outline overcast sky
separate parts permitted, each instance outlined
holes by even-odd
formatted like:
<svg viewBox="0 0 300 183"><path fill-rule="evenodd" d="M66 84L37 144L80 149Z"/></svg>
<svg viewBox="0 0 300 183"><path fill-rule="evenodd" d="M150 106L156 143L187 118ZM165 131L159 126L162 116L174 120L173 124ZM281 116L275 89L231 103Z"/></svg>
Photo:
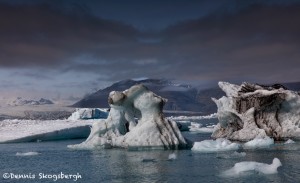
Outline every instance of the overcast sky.
<svg viewBox="0 0 300 183"><path fill-rule="evenodd" d="M0 92L2 96L25 96L67 98L81 97L85 94L89 93L123 79L144 77L174 79L194 83L204 87L215 86L219 80L235 82L247 81L261 83L287 82L300 81L300 1L278 0L266 1L219 0L196 1L176 0L112 0L108 1L50 0L30 0L26 1L16 0L0 0Z"/></svg>

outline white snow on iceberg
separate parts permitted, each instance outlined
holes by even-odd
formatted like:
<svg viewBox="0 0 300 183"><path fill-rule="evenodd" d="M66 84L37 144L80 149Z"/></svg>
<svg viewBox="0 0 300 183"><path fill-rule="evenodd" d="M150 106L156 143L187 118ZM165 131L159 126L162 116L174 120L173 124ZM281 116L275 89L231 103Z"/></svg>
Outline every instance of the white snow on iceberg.
<svg viewBox="0 0 300 183"><path fill-rule="evenodd" d="M268 165L270 164L261 163L252 161L247 161L236 163L232 168L221 173L221 176L228 177L235 177L240 176L247 175L250 173L259 172L257 173L268 174L274 174L278 173L277 168L281 166L283 166L278 158L274 158L272 164Z"/></svg>
<svg viewBox="0 0 300 183"><path fill-rule="evenodd" d="M206 140L198 142L195 142L191 150L193 151L202 152L212 152L237 150L240 148L240 145L236 143L232 143L232 142L228 140L223 138L218 138L220 139L212 140Z"/></svg>
<svg viewBox="0 0 300 183"><path fill-rule="evenodd" d="M273 143L274 145L274 139L273 139L269 137L265 137L263 138L256 138L244 144L244 147L248 149L259 148L268 147L272 145Z"/></svg>

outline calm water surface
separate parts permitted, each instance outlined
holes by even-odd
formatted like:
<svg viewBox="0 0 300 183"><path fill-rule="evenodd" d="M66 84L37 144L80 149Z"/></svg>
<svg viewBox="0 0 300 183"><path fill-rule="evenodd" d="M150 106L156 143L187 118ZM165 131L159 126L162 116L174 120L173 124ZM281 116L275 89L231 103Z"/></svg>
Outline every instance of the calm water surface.
<svg viewBox="0 0 300 183"><path fill-rule="evenodd" d="M106 149L89 151L87 150L69 150L66 145L79 143L83 140L70 140L68 141L63 141L32 143L0 144L0 182L54 182L53 179L39 179L39 173L50 174L60 174L60 172L67 174L79 174L83 177L76 182L85 182L89 183L104 182L203 182L300 182L300 141L295 144L285 145L277 143L269 149L249 150L242 150L247 153L245 157L232 157L232 151L220 153L196 153L189 150L177 150L179 151L165 150L133 151L121 149ZM235 163L243 161L256 161L270 164L274 157L278 157L284 166L278 167L278 174L270 175L266 175L255 173L251 173L246 176L231 178L225 178L219 176L221 172L234 166ZM26 174L35 175L36 179L6 179L2 178L3 173ZM209 139L210 134L201 134L184 132L183 135L190 139L197 141ZM31 151L41 153L33 156L16 156L16 152L28 152ZM167 159L171 153L175 153L177 158L171 161ZM58 180L55 182L75 182L75 180Z"/></svg>

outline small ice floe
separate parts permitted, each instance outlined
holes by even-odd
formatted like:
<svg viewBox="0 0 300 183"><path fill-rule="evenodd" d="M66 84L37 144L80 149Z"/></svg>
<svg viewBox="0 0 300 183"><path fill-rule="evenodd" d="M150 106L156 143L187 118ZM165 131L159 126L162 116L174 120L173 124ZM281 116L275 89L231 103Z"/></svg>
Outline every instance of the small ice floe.
<svg viewBox="0 0 300 183"><path fill-rule="evenodd" d="M168 159L170 161L177 159L177 157L175 153L171 153L173 154L169 154Z"/></svg>
<svg viewBox="0 0 300 183"><path fill-rule="evenodd" d="M188 127L191 128L201 128L202 126L202 124L194 122L191 122L191 126Z"/></svg>
<svg viewBox="0 0 300 183"><path fill-rule="evenodd" d="M214 126L212 126L202 127L202 125L198 123L192 122L191 121L191 126L189 126L189 131L193 132L204 133L212 133L214 129Z"/></svg>
<svg viewBox="0 0 300 183"><path fill-rule="evenodd" d="M270 145L274 144L274 139L273 139L269 137L265 137L263 138L256 138L244 144L244 146L246 149L250 149L261 148L272 146Z"/></svg>
<svg viewBox="0 0 300 183"><path fill-rule="evenodd" d="M232 142L228 140L223 138L218 138L220 139L212 140L206 140L198 142L195 142L191 150L193 151L202 152L214 152L223 151L238 150L240 147L240 145L236 143L232 143Z"/></svg>
<svg viewBox="0 0 300 183"><path fill-rule="evenodd" d="M22 152L24 153L20 152L18 152L17 151L16 156L33 156L41 154L37 152Z"/></svg>
<svg viewBox="0 0 300 183"><path fill-rule="evenodd" d="M277 168L281 166L283 166L278 158L274 158L272 164L268 165L270 164L261 163L252 161L246 161L237 163L231 168L221 173L221 176L226 177L235 177L240 176L247 175L250 173L259 172L257 173L266 174L273 174L277 173Z"/></svg>
<svg viewBox="0 0 300 183"><path fill-rule="evenodd" d="M294 144L296 142L294 141L290 139L289 139L283 144Z"/></svg>

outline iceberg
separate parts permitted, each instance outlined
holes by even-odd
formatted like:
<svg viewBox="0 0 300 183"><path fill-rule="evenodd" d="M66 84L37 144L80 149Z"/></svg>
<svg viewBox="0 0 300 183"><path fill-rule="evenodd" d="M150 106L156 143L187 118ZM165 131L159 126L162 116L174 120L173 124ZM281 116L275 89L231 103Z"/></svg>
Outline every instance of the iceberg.
<svg viewBox="0 0 300 183"><path fill-rule="evenodd" d="M248 141L257 138L263 138L268 136L276 140L283 140L289 138L300 138L300 97L298 93L293 91L288 90L283 86L278 84L270 86L264 86L256 84L244 83L241 86L232 84L225 82L219 82L219 87L227 94L219 99L213 99L218 108L217 114L219 122L217 126L214 129L212 136L214 138L226 138L230 140Z"/></svg>
<svg viewBox="0 0 300 183"><path fill-rule="evenodd" d="M1 134L0 139L0 143L8 143L31 142L44 141L57 140L74 139L81 138L87 138L90 132L90 126L97 121L102 121L100 120L79 120L75 121L69 120L20 120L14 119L16 120L5 120L1 121L0 126L0 132Z"/></svg>
<svg viewBox="0 0 300 183"><path fill-rule="evenodd" d="M191 126L189 126L189 131L193 132L202 133L212 133L214 129L214 125L204 127L203 128L201 124L193 122L191 122Z"/></svg>
<svg viewBox="0 0 300 183"><path fill-rule="evenodd" d="M163 114L163 107L167 100L155 94L143 85L139 84L140 85L135 85L123 92L115 91L110 92L108 99L108 102L111 108L107 118L102 122L97 122L93 125L89 136L86 141L80 144L72 145L67 146L70 148L86 149L119 147L124 148L152 148L175 149L187 147L187 144L180 131L177 126L176 122L166 119Z"/></svg>
<svg viewBox="0 0 300 183"><path fill-rule="evenodd" d="M75 112L73 112L71 116L67 119L70 120L78 120L95 119L105 119L109 116L108 115L107 109L95 108L76 108Z"/></svg>
<svg viewBox="0 0 300 183"><path fill-rule="evenodd" d="M177 159L177 157L175 153L171 153L173 154L169 154L168 159L168 160L172 161L170 160L173 160Z"/></svg>
<svg viewBox="0 0 300 183"><path fill-rule="evenodd" d="M232 143L232 142L226 139L222 138L214 140L206 140L198 142L195 142L191 150L193 151L200 152L212 152L237 150L240 148L240 145L236 143Z"/></svg>
<svg viewBox="0 0 300 183"><path fill-rule="evenodd" d="M289 139L283 144L294 144L296 142L294 141L290 139Z"/></svg>
<svg viewBox="0 0 300 183"><path fill-rule="evenodd" d="M268 165L270 164L261 163L252 161L247 161L236 163L232 168L221 173L221 176L228 177L235 177L245 175L247 175L247 173L256 172L264 174L274 174L278 173L277 170L278 167L283 166L278 158L274 158L272 164Z"/></svg>
<svg viewBox="0 0 300 183"><path fill-rule="evenodd" d="M249 149L249 148L253 149L251 148L259 148L268 147L272 145L273 143L274 145L274 139L273 139L269 137L266 137L262 138L256 138L244 144L244 147Z"/></svg>

